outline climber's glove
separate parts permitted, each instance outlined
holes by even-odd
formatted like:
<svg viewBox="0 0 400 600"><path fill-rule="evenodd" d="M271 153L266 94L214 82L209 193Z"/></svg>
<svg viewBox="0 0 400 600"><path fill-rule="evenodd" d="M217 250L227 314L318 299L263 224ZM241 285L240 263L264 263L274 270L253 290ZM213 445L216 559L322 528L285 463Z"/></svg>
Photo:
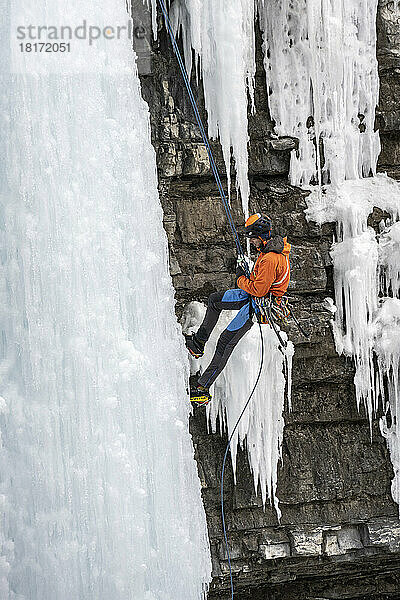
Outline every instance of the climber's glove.
<svg viewBox="0 0 400 600"><path fill-rule="evenodd" d="M246 276L246 273L244 269L241 265L238 265L236 271L235 283L235 287L239 287L237 283L239 278L243 276Z"/></svg>
<svg viewBox="0 0 400 600"><path fill-rule="evenodd" d="M237 259L237 267L241 267L244 271L244 274L250 272L249 259L247 259L247 257L243 255L239 255Z"/></svg>

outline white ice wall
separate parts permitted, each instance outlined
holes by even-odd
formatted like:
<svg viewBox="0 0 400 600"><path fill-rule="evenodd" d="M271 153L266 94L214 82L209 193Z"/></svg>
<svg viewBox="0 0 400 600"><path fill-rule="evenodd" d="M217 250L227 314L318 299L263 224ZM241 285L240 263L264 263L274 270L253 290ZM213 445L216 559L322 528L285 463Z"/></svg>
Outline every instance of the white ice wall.
<svg viewBox="0 0 400 600"><path fill-rule="evenodd" d="M0 232L1 251L0 356L0 482L1 520L0 597L18 600L154 600L201 599L211 571L206 525L192 443L188 430L187 358L174 312L174 293L168 270L167 244L157 189L155 154L151 145L148 107L143 101L130 41L99 42L91 64L85 64L77 46L65 62L57 55L46 73L50 58L31 57L25 73L8 73L9 40L5 40L1 51L2 73L0 108L2 146ZM27 16L34 23L50 23L59 16L73 24L81 24L84 12L97 24L127 23L124 1L104 2L70 2L67 10L45 2L14 2L18 19ZM0 8L7 23L8 3L3 1Z"/></svg>

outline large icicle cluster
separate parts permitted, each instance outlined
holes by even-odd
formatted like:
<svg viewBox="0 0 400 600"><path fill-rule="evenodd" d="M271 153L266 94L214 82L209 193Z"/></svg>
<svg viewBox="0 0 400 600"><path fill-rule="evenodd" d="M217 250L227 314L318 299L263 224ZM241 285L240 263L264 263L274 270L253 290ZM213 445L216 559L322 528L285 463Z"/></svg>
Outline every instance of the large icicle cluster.
<svg viewBox="0 0 400 600"><path fill-rule="evenodd" d="M292 151L291 180L294 185L307 185L312 181L322 183L338 183L345 179L353 179L375 173L377 159L380 150L379 133L374 131L375 109L378 99L379 85L376 56L376 16L377 0L274 0L258 0L260 21L264 37L264 58L271 114L276 124L276 132L280 135L290 135L299 138L299 149Z"/></svg>
<svg viewBox="0 0 400 600"><path fill-rule="evenodd" d="M354 357L356 369L355 382L358 405L364 400L370 420L376 411L381 393L381 387L377 383L374 365L374 355L377 337L376 324L379 319L377 313L379 306L379 290L384 294L398 294L400 261L399 231L397 222L387 230L383 222L384 233L378 238L373 229L367 225L368 217L376 206L390 215L389 223L399 219L400 203L400 184L384 175L380 175L365 179L348 180L337 186L329 186L323 189L322 197L318 190L313 192L308 199L307 217L320 224L333 221L337 223L337 240L330 251L334 269L335 294L337 310L335 314L334 328L335 340L338 352ZM379 273L381 282L379 286Z"/></svg>
<svg viewBox="0 0 400 600"><path fill-rule="evenodd" d="M375 344L374 348L378 359L380 392L385 403L386 416L381 419L381 430L387 441L393 464L395 475L392 484L392 491L393 497L400 505L400 299L390 297L383 300L379 311L375 319Z"/></svg>
<svg viewBox="0 0 400 600"><path fill-rule="evenodd" d="M393 497L400 506L400 369L400 221L400 184L383 174L372 178L343 181L340 185L324 188L322 196L319 190L312 192L308 199L307 217L318 223L337 221L337 241L330 250L334 269L335 295L337 308L333 327L337 351L354 357L356 370L355 385L358 405L364 401L371 422L381 400L387 415L381 422L382 432L387 440L395 472L395 477L392 484ZM381 225L381 231L379 235L366 223L375 206L390 216Z"/></svg>
<svg viewBox="0 0 400 600"><path fill-rule="evenodd" d="M375 318L375 344L374 348L378 359L380 393L385 403L386 415L381 421L381 429L387 440L395 472L392 488L393 497L400 504L400 222L398 221L386 227L379 239L378 253L380 269L380 286L383 297L380 307ZM396 211L400 211L400 201Z"/></svg>
<svg viewBox="0 0 400 600"><path fill-rule="evenodd" d="M175 25L175 29L182 32L186 69L190 75L192 68L192 47L195 51L196 65L200 63L204 90L205 105L208 117L208 132L210 137L220 139L228 180L228 189L230 194L231 148L235 160L237 188L240 192L244 214L248 214L249 189L248 174L248 134L247 127L248 93L251 101L251 107L254 108L254 86L255 64L254 19L254 1L241 0L175 0L171 8L171 18Z"/></svg>
<svg viewBox="0 0 400 600"><path fill-rule="evenodd" d="M157 188L155 154L151 144L148 108L143 100L130 40L99 41L93 54L94 73L82 73L78 47L67 59L77 72L8 74L9 41L5 39L1 52L1 85L0 112L4 151L1 174L0 428L0 486L1 520L0 595L2 599L80 600L174 600L178 598L201 600L211 571L206 525L192 443L188 430L189 401L186 389L186 353L174 311L174 293L168 270L168 252ZM96 23L127 23L124 0L111 2L87 0L68 2L68 23L82 23L82 11ZM32 23L53 23L60 10L59 4L18 1L13 3L19 15L29 15ZM38 56L30 57L30 70L45 65ZM9 2L1 1L2 14L7 23Z"/></svg>
<svg viewBox="0 0 400 600"><path fill-rule="evenodd" d="M375 174L377 158L380 150L379 134L374 131L375 108L378 98L379 84L375 52L377 0L354 0L347 2L333 2L329 0L231 0L174 0L170 11L177 30L181 27L187 71L192 70L192 47L201 68L210 135L215 138L219 133L229 178L231 146L235 158L238 184L246 214L249 192L247 174L247 125L248 91L253 105L255 64L254 20L258 16L264 39L264 58L271 115L275 121L277 135L290 135L299 139L299 149L292 152L291 179L294 185L307 185L312 181L333 182ZM321 140L322 147L315 140Z"/></svg>
<svg viewBox="0 0 400 600"><path fill-rule="evenodd" d="M289 342L285 357L280 350L276 335L269 326L262 326L264 353L264 362L261 376L249 406L245 412L232 439L231 446L232 464L235 475L238 444L247 448L250 466L253 474L255 491L260 490L264 505L268 497L280 516L279 503L276 495L278 463L281 456L284 422L282 415L286 396L290 407L292 357L294 352L293 344ZM212 428L215 432L218 417L221 429L225 426L229 437L253 388L259 372L261 356L261 340L258 326L254 325L234 350L225 368L212 387L213 400L208 409L208 414ZM236 313L228 311L221 316L213 333L206 345L205 355L199 361L193 359L192 364L193 371L207 367L214 353L218 338ZM183 326L186 331L196 331L205 313L205 306L198 302L192 302L187 306L183 320Z"/></svg>

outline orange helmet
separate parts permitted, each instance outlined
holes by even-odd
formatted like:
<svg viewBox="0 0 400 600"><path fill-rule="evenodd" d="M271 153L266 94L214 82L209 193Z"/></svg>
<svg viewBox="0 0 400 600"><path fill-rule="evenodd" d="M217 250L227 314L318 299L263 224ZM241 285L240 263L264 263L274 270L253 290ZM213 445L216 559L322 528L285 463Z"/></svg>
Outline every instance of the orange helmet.
<svg viewBox="0 0 400 600"><path fill-rule="evenodd" d="M246 221L245 226L245 234L247 237L254 238L256 237L260 238L264 241L268 240L271 236L272 228L272 222L269 216L259 213L255 213L249 217Z"/></svg>

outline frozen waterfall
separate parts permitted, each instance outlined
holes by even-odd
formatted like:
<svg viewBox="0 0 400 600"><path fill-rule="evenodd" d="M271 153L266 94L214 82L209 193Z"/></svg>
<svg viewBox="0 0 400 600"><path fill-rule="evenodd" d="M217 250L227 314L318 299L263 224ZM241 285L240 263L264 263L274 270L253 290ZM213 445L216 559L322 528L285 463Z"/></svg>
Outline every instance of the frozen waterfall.
<svg viewBox="0 0 400 600"><path fill-rule="evenodd" d="M155 154L151 145L148 107L143 100L130 40L99 40L93 47L73 39L70 56L20 56L10 73L8 61L10 40L5 39L1 51L1 119L3 162L1 173L1 239L0 482L1 524L0 598L18 600L201 600L211 572L206 525L192 443L188 430L187 359L174 311L174 293L168 270L168 252L157 188ZM71 2L64 16L58 3L15 1L13 18L8 13L8 2L1 1L2 16L38 24L66 21L79 26L85 13L98 25L128 22L123 0Z"/></svg>

